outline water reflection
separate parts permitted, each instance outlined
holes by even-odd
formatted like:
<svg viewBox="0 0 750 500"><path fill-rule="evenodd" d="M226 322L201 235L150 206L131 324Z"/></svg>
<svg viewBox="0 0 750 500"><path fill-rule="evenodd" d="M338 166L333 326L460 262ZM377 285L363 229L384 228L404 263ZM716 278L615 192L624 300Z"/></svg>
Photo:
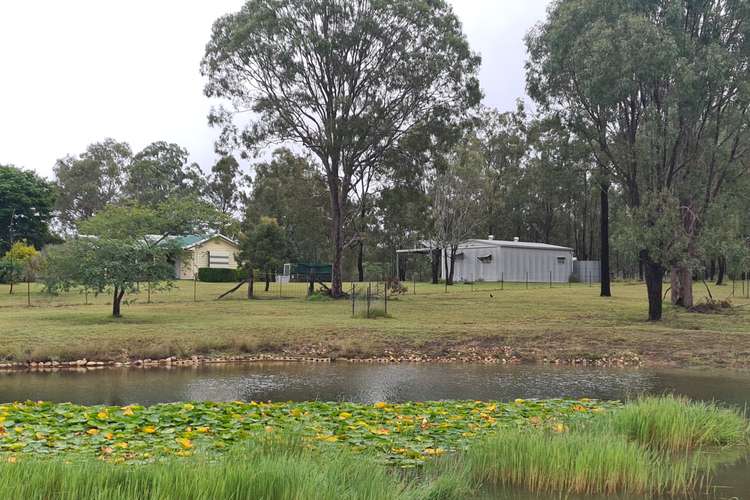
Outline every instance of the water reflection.
<svg viewBox="0 0 750 500"><path fill-rule="evenodd" d="M742 406L750 399L750 377L738 372L714 370L709 371L525 366L426 364L377 365L335 363L331 364L260 363L256 364L175 368L102 370L90 373L67 372L45 373L7 373L0 376L0 401L33 400L69 401L86 404L153 404L163 402L194 400L228 401L235 400L344 400L357 402L460 399L509 400L519 398L589 397L603 399L625 399L639 394L672 392L703 400L715 400Z"/></svg>

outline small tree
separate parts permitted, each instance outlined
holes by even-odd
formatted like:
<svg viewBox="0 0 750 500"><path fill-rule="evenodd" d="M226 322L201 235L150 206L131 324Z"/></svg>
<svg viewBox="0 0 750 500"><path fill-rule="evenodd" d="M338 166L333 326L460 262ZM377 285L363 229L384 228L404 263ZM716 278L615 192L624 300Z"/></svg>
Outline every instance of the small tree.
<svg viewBox="0 0 750 500"><path fill-rule="evenodd" d="M39 253L33 246L20 242L15 242L11 248L6 252L3 258L0 262L0 276L10 284L10 293L12 294L14 290L14 283L22 281L28 281L32 279L32 263Z"/></svg>
<svg viewBox="0 0 750 500"><path fill-rule="evenodd" d="M79 225L79 232L85 236L50 249L47 253L47 287L50 291L67 290L76 286L81 286L96 293L113 293L112 316L121 317L121 304L125 295L136 290L139 282L146 282L151 286L170 285L175 273L171 260L183 251L169 237L181 234L204 232L221 218L214 209L206 204L191 198L173 198L153 208L134 206L130 207L110 206Z"/></svg>
<svg viewBox="0 0 750 500"><path fill-rule="evenodd" d="M174 276L174 267L167 259L179 250L167 244L161 245L149 245L142 241L132 240L118 240L103 238L81 238L48 248L46 257L47 271L47 286L50 291L67 291L74 287L80 286L97 293L112 293L112 317L121 318L121 305L125 294L136 291L139 281L154 283L169 282Z"/></svg>
<svg viewBox="0 0 750 500"><path fill-rule="evenodd" d="M251 227L241 238L241 248L239 256L241 262L249 274L249 280L248 299L253 297L253 282L252 273L256 268L265 273L265 291L269 290L270 274L284 264L284 260L288 257L288 243L285 231L274 218L262 217L259 223Z"/></svg>

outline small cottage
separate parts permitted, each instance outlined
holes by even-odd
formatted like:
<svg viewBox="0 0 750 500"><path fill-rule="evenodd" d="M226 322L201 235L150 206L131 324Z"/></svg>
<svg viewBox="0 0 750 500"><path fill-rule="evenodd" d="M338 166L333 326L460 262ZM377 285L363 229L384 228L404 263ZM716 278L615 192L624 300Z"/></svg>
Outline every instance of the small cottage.
<svg viewBox="0 0 750 500"><path fill-rule="evenodd" d="M179 236L174 238L185 252L182 256L178 257L175 262L175 278L180 279L191 280L195 278L200 268L220 268L237 269L236 254L240 253L238 242L221 234L211 235L189 235Z"/></svg>

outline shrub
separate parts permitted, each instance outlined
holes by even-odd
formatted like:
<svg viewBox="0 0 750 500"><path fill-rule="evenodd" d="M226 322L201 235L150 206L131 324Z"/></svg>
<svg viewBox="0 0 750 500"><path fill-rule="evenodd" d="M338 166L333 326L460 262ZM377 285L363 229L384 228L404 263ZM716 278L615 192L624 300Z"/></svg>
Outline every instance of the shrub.
<svg viewBox="0 0 750 500"><path fill-rule="evenodd" d="M239 281L239 278L237 270L224 268L200 268L198 271L198 277L199 281L204 282L220 283L235 282Z"/></svg>

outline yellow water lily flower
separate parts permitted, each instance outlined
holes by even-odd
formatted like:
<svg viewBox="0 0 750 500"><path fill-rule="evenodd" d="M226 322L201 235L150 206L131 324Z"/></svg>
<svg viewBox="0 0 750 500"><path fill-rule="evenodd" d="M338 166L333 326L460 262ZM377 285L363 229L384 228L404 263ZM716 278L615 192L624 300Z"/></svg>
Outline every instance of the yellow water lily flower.
<svg viewBox="0 0 750 500"><path fill-rule="evenodd" d="M100 432L99 429L95 428L91 428L87 430L86 433L92 436L94 436L98 434Z"/></svg>
<svg viewBox="0 0 750 500"><path fill-rule="evenodd" d="M427 448L423 451L425 455L435 456L439 456L444 454L446 452L441 448Z"/></svg>
<svg viewBox="0 0 750 500"><path fill-rule="evenodd" d="M387 403L383 402L376 402L374 405L375 408L381 409L386 407L387 405Z"/></svg>
<svg viewBox="0 0 750 500"><path fill-rule="evenodd" d="M17 426L13 428L16 433L22 433L24 430L25 429L21 426Z"/></svg>
<svg viewBox="0 0 750 500"><path fill-rule="evenodd" d="M104 436L107 440L111 440L113 437L114 436L113 433L109 432L106 432L104 435Z"/></svg>
<svg viewBox="0 0 750 500"><path fill-rule="evenodd" d="M203 426L201 426L196 428L196 431L200 433L208 433L209 431L209 427Z"/></svg>
<svg viewBox="0 0 750 500"><path fill-rule="evenodd" d="M518 398L520 399L516 399L515 398L514 403L518 404L522 404L526 402L524 399L522 399Z"/></svg>
<svg viewBox="0 0 750 500"><path fill-rule="evenodd" d="M345 420L351 417L352 415L351 413L347 412L341 412L339 415L339 419L344 420Z"/></svg>
<svg viewBox="0 0 750 500"><path fill-rule="evenodd" d="M274 430L272 426L266 426L265 429L266 432L269 433L273 432Z"/></svg>
<svg viewBox="0 0 750 500"><path fill-rule="evenodd" d="M129 445L128 442L119 442L114 444L115 447L123 449L127 449Z"/></svg>
<svg viewBox="0 0 750 500"><path fill-rule="evenodd" d="M187 403L183 405L183 409L186 411L191 411L194 409L194 405L189 403Z"/></svg>
<svg viewBox="0 0 750 500"><path fill-rule="evenodd" d="M97 413L97 418L104 420L108 419L109 417L108 413L105 411L101 411Z"/></svg>
<svg viewBox="0 0 750 500"><path fill-rule="evenodd" d="M179 444L185 449L189 449L193 447L193 444L191 440L186 438L177 438L176 440L178 444Z"/></svg>
<svg viewBox="0 0 750 500"><path fill-rule="evenodd" d="M45 435L44 434L40 432L36 432L35 437L37 440L41 440L45 439Z"/></svg>
<svg viewBox="0 0 750 500"><path fill-rule="evenodd" d="M153 426L147 426L143 428L143 432L145 433L152 434L156 432L156 428Z"/></svg>
<svg viewBox="0 0 750 500"><path fill-rule="evenodd" d="M387 429L383 428L379 429L375 429L371 431L373 433L379 435L389 435L390 433L391 432Z"/></svg>
<svg viewBox="0 0 750 500"><path fill-rule="evenodd" d="M131 416L135 413L134 412L132 408L133 407L127 406L123 408L123 415L127 416Z"/></svg>

